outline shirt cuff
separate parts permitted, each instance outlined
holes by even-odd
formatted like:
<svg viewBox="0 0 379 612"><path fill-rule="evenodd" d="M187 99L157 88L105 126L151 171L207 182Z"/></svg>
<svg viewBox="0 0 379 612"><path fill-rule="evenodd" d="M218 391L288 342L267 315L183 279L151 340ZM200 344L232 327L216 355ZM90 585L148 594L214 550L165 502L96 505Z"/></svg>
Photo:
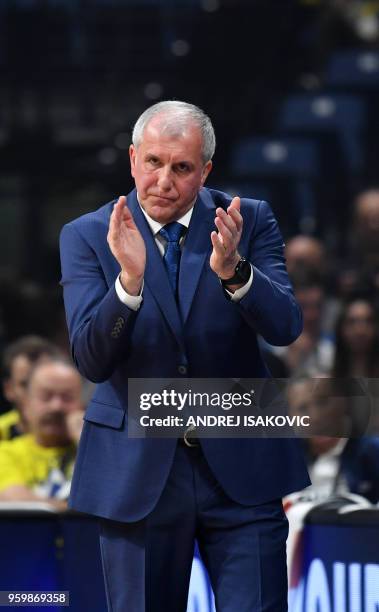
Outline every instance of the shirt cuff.
<svg viewBox="0 0 379 612"><path fill-rule="evenodd" d="M122 286L120 281L120 277L118 276L115 283L115 289L119 300L132 310L137 311L140 307L143 300L142 294L144 286L144 282L143 280L139 296L133 296L127 293Z"/></svg>
<svg viewBox="0 0 379 612"><path fill-rule="evenodd" d="M229 291L224 287L224 290L228 296L229 296L231 301L236 302L238 302L246 295L250 288L252 284L253 280L253 268L251 264L250 263L251 272L250 277L246 284L241 287L238 289L233 293Z"/></svg>

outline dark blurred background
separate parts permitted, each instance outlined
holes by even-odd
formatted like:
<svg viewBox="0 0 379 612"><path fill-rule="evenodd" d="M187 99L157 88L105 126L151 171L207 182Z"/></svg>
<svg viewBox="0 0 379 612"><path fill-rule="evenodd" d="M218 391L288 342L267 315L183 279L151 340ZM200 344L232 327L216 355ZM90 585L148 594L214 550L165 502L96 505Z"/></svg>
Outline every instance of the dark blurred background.
<svg viewBox="0 0 379 612"><path fill-rule="evenodd" d="M353 203L361 191L378 185L379 2L325 0L0 0L0 137L1 159L0 192L0 348L25 333L40 333L65 346L66 341L59 283L58 235L62 224L130 190L132 183L129 172L128 151L133 123L146 106L165 98L183 99L200 105L213 119L218 140L214 169L208 184L238 194L270 200L286 240L299 233L318 238L326 249L329 266L328 291L336 292L336 276L352 252Z"/></svg>

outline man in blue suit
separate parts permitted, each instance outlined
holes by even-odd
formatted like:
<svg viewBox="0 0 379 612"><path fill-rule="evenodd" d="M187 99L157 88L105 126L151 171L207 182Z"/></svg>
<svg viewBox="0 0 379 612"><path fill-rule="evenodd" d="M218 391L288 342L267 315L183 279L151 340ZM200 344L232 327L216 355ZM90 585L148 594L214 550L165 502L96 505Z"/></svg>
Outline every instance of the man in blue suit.
<svg viewBox="0 0 379 612"><path fill-rule="evenodd" d="M136 122L129 154L136 190L64 226L61 237L62 282L73 357L82 375L99 384L86 412L71 494L70 507L101 517L100 540L108 606L114 612L185 612L195 538L211 578L218 612L285 612L287 589L285 547L287 524L280 498L309 484L303 457L296 441L288 439L195 439L186 434L180 439L140 439L128 437L128 378L182 378L265 377L269 375L258 350L257 333L274 345L288 345L301 333L302 319L287 276L283 254L283 242L273 214L265 202L229 196L203 187L212 166L215 138L211 121L199 108L183 102L167 101L148 108Z"/></svg>

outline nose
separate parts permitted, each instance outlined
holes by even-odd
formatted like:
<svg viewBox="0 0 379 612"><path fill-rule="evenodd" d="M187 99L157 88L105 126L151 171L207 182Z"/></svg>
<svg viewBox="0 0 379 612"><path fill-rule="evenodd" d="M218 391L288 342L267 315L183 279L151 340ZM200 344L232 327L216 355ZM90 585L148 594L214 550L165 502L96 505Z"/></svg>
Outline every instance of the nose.
<svg viewBox="0 0 379 612"><path fill-rule="evenodd" d="M167 192L171 190L172 184L172 176L170 168L163 167L160 170L158 178L158 186L162 191Z"/></svg>
<svg viewBox="0 0 379 612"><path fill-rule="evenodd" d="M51 412L60 412L63 410L64 406L64 402L58 393L51 398L51 399L49 403L49 407Z"/></svg>

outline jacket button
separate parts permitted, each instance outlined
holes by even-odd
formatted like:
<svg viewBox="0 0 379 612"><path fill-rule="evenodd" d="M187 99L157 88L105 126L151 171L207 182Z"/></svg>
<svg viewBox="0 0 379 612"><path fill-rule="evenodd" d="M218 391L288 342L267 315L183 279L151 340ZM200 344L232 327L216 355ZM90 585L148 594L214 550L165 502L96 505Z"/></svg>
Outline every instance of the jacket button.
<svg viewBox="0 0 379 612"><path fill-rule="evenodd" d="M187 370L188 371L186 366L185 365L182 365L178 366L178 373L182 375L183 375L187 374Z"/></svg>

